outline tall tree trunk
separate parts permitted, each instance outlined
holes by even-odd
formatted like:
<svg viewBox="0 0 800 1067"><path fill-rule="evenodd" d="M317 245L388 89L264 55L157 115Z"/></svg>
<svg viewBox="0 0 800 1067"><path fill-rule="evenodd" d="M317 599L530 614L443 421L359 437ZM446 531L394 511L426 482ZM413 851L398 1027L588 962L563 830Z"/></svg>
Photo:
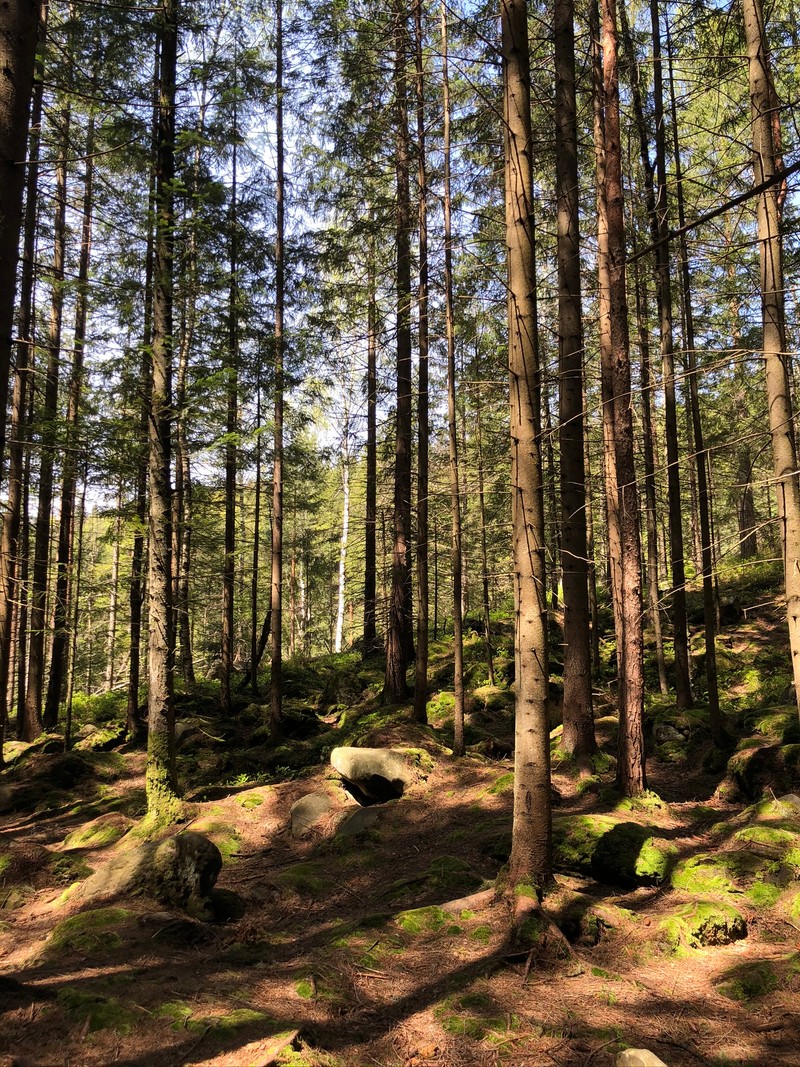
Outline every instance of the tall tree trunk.
<svg viewBox="0 0 800 1067"><path fill-rule="evenodd" d="M561 558L564 610L564 701L563 746L584 766L596 748L593 722L590 619L588 589L588 553L586 529L586 479L584 462L583 341L581 293L577 118L575 76L574 0L554 0L557 220L559 383L559 426L561 509Z"/></svg>
<svg viewBox="0 0 800 1067"><path fill-rule="evenodd" d="M94 175L95 119L91 114L86 139L86 168L84 186L82 229L76 300L72 365L68 387L65 446L63 450L61 503L57 555L53 644L44 719L47 727L57 722L69 649L70 603L70 586L73 580L72 567L72 548L74 537L74 516L78 469L77 451L80 437L80 415L84 378L84 364L88 310L88 291L92 236L92 214L94 206Z"/></svg>
<svg viewBox="0 0 800 1067"><path fill-rule="evenodd" d="M18 705L24 710L25 659L27 650L27 609L24 605L27 580L27 543L20 552L19 535L23 501L29 483L23 476L30 463L30 451L24 448L30 425L29 411L34 358L33 330L36 232L40 144L43 92L43 57L39 60L31 112L31 131L25 191L25 207L17 346L12 399L6 507L3 516L0 555L0 698L4 702L0 710L0 763L2 767L2 743L12 697L9 693L9 682L15 650L17 655ZM24 711L18 718L18 732L21 739L31 741L41 728L37 717L29 722ZM5 227L13 208L12 200L6 200L6 173L3 165L2 200L11 206L0 214L0 242L5 240ZM39 22L39 45L43 53L46 35L47 9L44 5ZM0 332L0 375L7 375L8 368L3 351L5 332ZM6 122L6 84L0 87L0 122ZM8 132L4 126L0 136L0 152L4 163ZM0 269L0 283L4 286L5 251L0 256L4 264ZM12 641L12 619L16 613L16 638ZM8 262L16 266L16 243ZM0 20L0 42L6 29ZM4 331L2 316L5 312L0 310L0 331ZM0 421L5 419L4 401ZM27 530L27 504L24 510ZM3 451L0 447L0 470ZM9 292L13 301L13 284ZM10 177L16 180L16 171Z"/></svg>
<svg viewBox="0 0 800 1067"><path fill-rule="evenodd" d="M225 456L225 532L223 582L221 673L221 697L223 712L229 716L232 710L231 683L234 665L234 620L235 598L237 453L236 438L238 415L238 212L237 164L238 110L234 95L231 205L230 210L230 264L228 326L228 343L226 355L226 433ZM234 94L237 92L236 71L234 65Z"/></svg>
<svg viewBox="0 0 800 1067"><path fill-rule="evenodd" d="M654 231L658 238L657 265L661 346L665 396L665 430L667 453L668 502L673 593L673 619L676 683L676 701L679 708L689 708L693 702L691 686L686 601L684 545L681 501L676 391L675 382L671 275L671 253L667 196L666 143L660 26L657 0L650 0L650 9L653 50L654 103L657 192L655 210Z"/></svg>
<svg viewBox="0 0 800 1067"><path fill-rule="evenodd" d="M394 16L394 68L396 123L395 169L396 173L396 273L397 277L396 374L396 420L392 576L387 638L386 669L383 699L387 704L403 700L407 696L406 667L413 658L413 639L411 635L411 567L410 558L412 396L411 371L411 277L410 142L405 69L408 47L405 6L396 2Z"/></svg>
<svg viewBox="0 0 800 1067"><path fill-rule="evenodd" d="M454 680L454 754L459 757L465 753L464 723L465 705L464 682L462 597L462 540L457 425L455 339L453 296L452 257L451 182L451 119L448 63L447 0L441 1L442 74L444 123L443 134L444 172L443 176L445 321L447 356L448 439L451 511L451 553L453 613Z"/></svg>
<svg viewBox="0 0 800 1067"><path fill-rule="evenodd" d="M645 197L653 243L656 249L654 264L664 386L664 417L667 458L668 508L669 519L675 661L676 699L679 708L691 707L692 701L687 631L684 546L680 487L677 409L675 382L673 314L670 269L671 260L666 180L666 151L660 30L657 0L651 0L650 9L653 48L655 131L655 167L651 161L641 91L624 1L620 0L619 9L625 49L630 70L645 185Z"/></svg>
<svg viewBox="0 0 800 1067"><path fill-rule="evenodd" d="M153 282L155 250L154 222L156 207L156 150L159 122L160 41L156 40L153 77L152 150L153 163L149 179L142 340L140 351L140 398L135 493L136 526L133 539L129 593L130 625L130 648L126 720L128 737L136 738L143 732L144 724L139 709L139 688L141 675L142 621L145 591L145 532L148 516L147 498L149 465L149 424L152 384Z"/></svg>
<svg viewBox="0 0 800 1067"><path fill-rule="evenodd" d="M256 370L255 462L254 506L253 511L253 545L250 602L250 618L251 634L249 676L245 684L249 682L254 697L258 698L260 694L258 682L258 667L263 650L259 654L258 645L260 555L261 520L261 483L262 463L261 440L261 363L259 354Z"/></svg>
<svg viewBox="0 0 800 1067"><path fill-rule="evenodd" d="M695 449L698 496L698 508L703 584L705 663L710 728L715 742L720 743L725 737L719 702L716 648L717 616L715 603L713 542L711 522L709 481L710 455L705 446L700 404L697 361L692 303L692 282L685 228L686 222L682 162L677 120L677 112L669 26L667 22L667 50L669 65L670 95L674 159L680 240L681 275L690 407Z"/></svg>
<svg viewBox="0 0 800 1067"><path fill-rule="evenodd" d="M349 396L346 402L344 418L342 456L342 524L339 548L336 622L334 642L334 652L338 653L342 651L343 633L346 598L346 567L349 536L350 488L350 452L349 447L350 429Z"/></svg>
<svg viewBox="0 0 800 1067"><path fill-rule="evenodd" d="M424 79L423 56L423 0L415 0L414 6L416 87L417 172L419 225L418 350L419 361L418 376L417 515L417 618L414 699L414 720L420 723L427 723L427 711L429 619L429 503L428 496L429 474L429 428L428 365L429 361L428 290L428 242L427 167L425 137Z"/></svg>
<svg viewBox="0 0 800 1067"><path fill-rule="evenodd" d="M106 692L111 692L114 687L116 675L116 647L120 557L121 553L122 505L122 494L121 489L118 495L117 510L114 527L114 541L110 582L108 624L106 646L106 668L104 688Z"/></svg>
<svg viewBox="0 0 800 1067"><path fill-rule="evenodd" d="M283 506L284 391L284 311L285 289L284 236L284 147L283 124L283 1L277 0L276 13L276 251L274 430L271 596L271 658L270 715L273 731L278 729L282 719L282 634Z"/></svg>
<svg viewBox="0 0 800 1067"><path fill-rule="evenodd" d="M9 0L0 6L0 69L3 73L0 83L0 202L3 206L0 212L0 470L5 459L6 413L12 357L14 312L18 247L22 217L22 200L25 177L25 161L41 5L39 0Z"/></svg>
<svg viewBox="0 0 800 1067"><path fill-rule="evenodd" d="M548 699L548 651L540 413L541 385L535 340L535 245L532 221L533 194L529 51L526 0L500 0L505 132L505 195L508 295L513 566L514 570L516 699L514 808L509 878L512 888L528 883L540 893L551 877L552 861Z"/></svg>
<svg viewBox="0 0 800 1067"><path fill-rule="evenodd" d="M653 388L651 376L648 316L648 299L646 279L641 276L638 259L634 259L633 270L635 292L636 316L640 353L640 369L642 400L642 448L644 468L645 517L647 562L647 593L650 621L654 634L660 693L666 696L669 692L661 620L655 467L655 458L653 442ZM636 256L635 228L633 247Z"/></svg>
<svg viewBox="0 0 800 1067"><path fill-rule="evenodd" d="M373 240L371 236L368 255L367 364L367 431L366 454L365 521L365 534L363 652L365 658L375 652L378 646L376 620L377 616L376 587L377 456L377 324L376 285Z"/></svg>
<svg viewBox="0 0 800 1067"><path fill-rule="evenodd" d="M495 682L494 660L492 642L490 590L489 585L489 566L486 529L487 529L485 492L481 388L476 389L476 438L479 512L481 552L482 600L486 660L489 683L493 686ZM461 611L461 604L459 600L459 614Z"/></svg>
<svg viewBox="0 0 800 1067"><path fill-rule="evenodd" d="M608 445L613 457L613 480L609 497L609 520L618 532L619 571L611 587L616 601L619 683L619 737L618 782L626 796L636 796L646 789L642 719L644 695L640 541L637 486L635 470L625 266L625 252L615 0L602 0L600 38L601 68L599 129L601 166L598 176L598 256L600 301L601 369L604 411Z"/></svg>
<svg viewBox="0 0 800 1067"><path fill-rule="evenodd" d="M148 811L155 820L170 821L175 809L177 790L174 738L174 641L172 600L170 450L171 445L173 326L173 279L175 100L178 30L177 0L163 0L160 10L160 88L156 145L156 210L153 299L152 378L149 426L149 547L148 740L146 778Z"/></svg>
<svg viewBox="0 0 800 1067"><path fill-rule="evenodd" d="M67 166L72 108L68 102L60 111L58 122L58 161L56 165L56 177L52 290L48 336L48 357L46 370L40 448L39 488L31 590L29 660L26 699L26 717L32 724L41 721L44 686L47 591L50 556L50 540L53 494L53 476L57 435L59 374L64 294L64 273L66 242ZM45 729L53 729L57 722L57 706L55 715L50 707L44 722Z"/></svg>
<svg viewBox="0 0 800 1067"><path fill-rule="evenodd" d="M764 359L774 473L782 535L788 625L796 697L800 711L800 478L798 474L786 341L780 185L774 184L757 197L757 230L759 247ZM757 185L776 174L780 150L775 136L778 121L761 0L741 0L748 56L752 122L754 179Z"/></svg>
<svg viewBox="0 0 800 1067"><path fill-rule="evenodd" d="M72 598L70 628L69 655L65 704L65 747L68 751L71 746L73 701L77 661L81 584L86 508L86 496L88 480L88 461L84 457L83 468L83 482L77 532L77 543L74 549L76 560L74 589Z"/></svg>

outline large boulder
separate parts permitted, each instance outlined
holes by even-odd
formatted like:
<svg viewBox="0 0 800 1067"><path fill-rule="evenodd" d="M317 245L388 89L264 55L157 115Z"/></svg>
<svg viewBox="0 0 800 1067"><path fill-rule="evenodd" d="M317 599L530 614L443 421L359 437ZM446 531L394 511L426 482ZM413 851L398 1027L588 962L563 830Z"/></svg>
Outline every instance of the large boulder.
<svg viewBox="0 0 800 1067"><path fill-rule="evenodd" d="M148 842L118 855L84 882L79 894L83 900L109 900L125 894L143 894L164 904L184 908L191 913L204 917L210 916L209 898L222 866L222 856L216 845L199 833L187 831L158 842Z"/></svg>
<svg viewBox="0 0 800 1067"><path fill-rule="evenodd" d="M415 761L425 757L430 761L429 755L418 750L403 751L392 749L373 748L339 747L332 751L330 759L333 767L347 783L348 789L359 803L366 805L384 802L401 797L406 789L416 780L421 768Z"/></svg>

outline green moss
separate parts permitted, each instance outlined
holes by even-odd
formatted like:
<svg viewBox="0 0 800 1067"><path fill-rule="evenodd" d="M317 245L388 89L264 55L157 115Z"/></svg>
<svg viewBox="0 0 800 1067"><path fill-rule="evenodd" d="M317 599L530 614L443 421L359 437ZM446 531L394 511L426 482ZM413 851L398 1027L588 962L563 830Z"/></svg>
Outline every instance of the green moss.
<svg viewBox="0 0 800 1067"><path fill-rule="evenodd" d="M106 821L92 823L67 835L64 840L64 844L67 848L78 849L98 849L112 845L122 837L127 831L127 827L118 823Z"/></svg>
<svg viewBox="0 0 800 1067"><path fill-rule="evenodd" d="M62 855L53 857L49 864L54 878L60 884L71 883L85 879L93 873L93 869L81 856Z"/></svg>
<svg viewBox="0 0 800 1067"><path fill-rule="evenodd" d="M671 884L675 888L691 894L714 894L734 892L736 887L731 879L730 867L726 865L726 856L720 855L701 854L685 860L679 861L671 875Z"/></svg>
<svg viewBox="0 0 800 1067"><path fill-rule="evenodd" d="M449 997L436 1008L434 1014L437 1020L446 1032L459 1037L466 1037L477 1041L496 1036L500 1038L520 1026L518 1017L503 1013L495 1002L485 994L478 992L472 992L461 996Z"/></svg>
<svg viewBox="0 0 800 1067"><path fill-rule="evenodd" d="M275 883L281 887L288 889L301 895L305 894L314 895L326 889L330 884L329 879L322 874L320 866L312 862L295 864L278 872L274 876Z"/></svg>
<svg viewBox="0 0 800 1067"><path fill-rule="evenodd" d="M779 977L774 967L769 962L758 962L739 965L726 972L717 987L718 991L724 996L732 1000L745 1002L772 992L778 987Z"/></svg>
<svg viewBox="0 0 800 1067"><path fill-rule="evenodd" d="M792 898L788 908L789 921L800 931L800 893L798 893Z"/></svg>
<svg viewBox="0 0 800 1067"><path fill-rule="evenodd" d="M491 939L493 935L493 931L491 927L486 925L480 925L472 930L469 935L470 939L477 941L483 944L487 944Z"/></svg>
<svg viewBox="0 0 800 1067"><path fill-rule="evenodd" d="M760 881L756 881L753 885L745 894L750 903L759 908L769 908L773 907L781 895L781 891L780 887Z"/></svg>
<svg viewBox="0 0 800 1067"><path fill-rule="evenodd" d="M661 811L665 810L668 806L657 793L650 791L646 791L640 795L635 797L625 797L619 800L615 807L616 811L642 812Z"/></svg>
<svg viewBox="0 0 800 1067"><path fill-rule="evenodd" d="M239 798L238 797L238 802L244 810L253 810L264 804L264 797L259 794L250 794Z"/></svg>
<svg viewBox="0 0 800 1067"><path fill-rule="evenodd" d="M755 825L744 828L735 834L735 840L746 844L760 846L764 851L799 871L800 869L800 834L796 830L778 826Z"/></svg>
<svg viewBox="0 0 800 1067"><path fill-rule="evenodd" d="M728 944L747 936L747 926L741 913L731 905L714 901L699 901L681 906L672 915L661 922L659 928L663 941L674 952L678 952L682 949Z"/></svg>
<svg viewBox="0 0 800 1067"><path fill-rule="evenodd" d="M0 877L2 877L11 865L11 856L7 854L0 854Z"/></svg>
<svg viewBox="0 0 800 1067"><path fill-rule="evenodd" d="M83 912L65 919L55 926L47 943L46 950L51 954L59 952L88 952L119 947L123 941L114 928L125 922L132 914L129 910L116 907L108 907Z"/></svg>
<svg viewBox="0 0 800 1067"><path fill-rule="evenodd" d="M500 776L487 791L490 795L500 795L513 790L515 777L513 772L509 772Z"/></svg>
<svg viewBox="0 0 800 1067"><path fill-rule="evenodd" d="M395 919L396 924L406 932L414 935L428 933L433 933L439 931L450 922L449 916L441 908L434 906L429 906L400 912Z"/></svg>
<svg viewBox="0 0 800 1067"><path fill-rule="evenodd" d="M597 751L591 757L591 766L594 774L601 775L611 772L616 767L616 759L611 755L602 751Z"/></svg>
<svg viewBox="0 0 800 1067"><path fill-rule="evenodd" d="M249 1008L240 1008L222 1016L216 1016L202 1017L190 1020L187 1025L188 1030L203 1032L209 1029L220 1034L231 1034L246 1026L267 1021L269 1017L264 1013Z"/></svg>
<svg viewBox="0 0 800 1067"><path fill-rule="evenodd" d="M298 996L304 999L312 999L315 995L315 982L310 978L304 978L295 983L295 991Z"/></svg>
<svg viewBox="0 0 800 1067"><path fill-rule="evenodd" d="M123 1035L130 1035L141 1017L114 998L106 998L93 994L85 993L73 987L66 987L59 991L57 998L58 1005L77 1023L83 1024L89 1033L101 1030L112 1029Z"/></svg>
<svg viewBox="0 0 800 1067"><path fill-rule="evenodd" d="M237 828L234 824L209 818L194 822L191 829L206 836L216 845L225 861L231 861L237 857L241 849L241 837Z"/></svg>
<svg viewBox="0 0 800 1067"><path fill-rule="evenodd" d="M193 1013L193 1009L189 1005L182 1001L175 1001L173 1002L168 1002L158 1007L155 1012L156 1015L168 1018L172 1021L172 1029L178 1030L187 1028L188 1023Z"/></svg>

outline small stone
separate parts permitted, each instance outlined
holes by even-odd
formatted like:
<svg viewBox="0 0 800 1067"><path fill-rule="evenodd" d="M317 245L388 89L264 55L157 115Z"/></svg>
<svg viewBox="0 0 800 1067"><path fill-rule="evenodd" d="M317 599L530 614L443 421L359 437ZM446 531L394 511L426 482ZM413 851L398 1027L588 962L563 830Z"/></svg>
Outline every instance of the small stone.
<svg viewBox="0 0 800 1067"><path fill-rule="evenodd" d="M358 806L350 809L345 812L344 816L338 824L336 830L336 837L353 837L363 833L372 828L378 823L379 813L374 807L362 807Z"/></svg>
<svg viewBox="0 0 800 1067"><path fill-rule="evenodd" d="M303 796L292 805L291 812L291 831L293 837L299 838L304 836L327 815L333 803L327 793L317 792Z"/></svg>
<svg viewBox="0 0 800 1067"><path fill-rule="evenodd" d="M653 1053L645 1049L626 1049L618 1055L615 1063L615 1067L668 1067L665 1063Z"/></svg>

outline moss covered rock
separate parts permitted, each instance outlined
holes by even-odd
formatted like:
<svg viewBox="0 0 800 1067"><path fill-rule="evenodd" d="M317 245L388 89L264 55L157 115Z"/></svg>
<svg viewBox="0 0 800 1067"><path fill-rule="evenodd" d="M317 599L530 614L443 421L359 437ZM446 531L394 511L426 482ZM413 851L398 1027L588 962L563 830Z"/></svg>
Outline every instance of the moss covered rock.
<svg viewBox="0 0 800 1067"><path fill-rule="evenodd" d="M117 907L107 907L85 911L65 919L55 926L46 945L45 950L48 955L58 955L66 953L115 949L121 946L122 939L117 929L133 915L129 910Z"/></svg>
<svg viewBox="0 0 800 1067"><path fill-rule="evenodd" d="M760 961L740 965L725 972L717 985L718 991L724 996L732 1000L745 1002L772 992L778 987L780 979L777 970L773 964L767 961Z"/></svg>
<svg viewBox="0 0 800 1067"><path fill-rule="evenodd" d="M132 1033L140 1015L114 998L108 998L95 994L85 992L73 987L67 987L58 992L57 1003L73 1021L83 1025L87 1033L111 1029L122 1035L128 1035Z"/></svg>
<svg viewBox="0 0 800 1067"><path fill-rule="evenodd" d="M682 906L660 923L659 930L663 941L675 952L687 947L695 948L730 944L747 936L747 924L740 912L731 905L717 901L696 901Z"/></svg>
<svg viewBox="0 0 800 1067"><path fill-rule="evenodd" d="M634 822L619 822L608 816L571 816L554 820L554 864L557 869L591 875L602 882L626 886L662 884L668 877L678 852L673 845L657 837L650 828Z"/></svg>
<svg viewBox="0 0 800 1067"><path fill-rule="evenodd" d="M72 832L65 837L64 846L70 849L84 849L89 850L107 847L117 842L128 830L133 825L133 821L120 812L111 812L89 822L79 829Z"/></svg>
<svg viewBox="0 0 800 1067"><path fill-rule="evenodd" d="M126 894L144 894L168 905L183 907L201 917L207 917L208 899L221 869L222 861L220 851L215 844L198 833L189 831L167 838L159 843L149 842L115 856L112 860L83 883L79 894L85 900L108 900Z"/></svg>

